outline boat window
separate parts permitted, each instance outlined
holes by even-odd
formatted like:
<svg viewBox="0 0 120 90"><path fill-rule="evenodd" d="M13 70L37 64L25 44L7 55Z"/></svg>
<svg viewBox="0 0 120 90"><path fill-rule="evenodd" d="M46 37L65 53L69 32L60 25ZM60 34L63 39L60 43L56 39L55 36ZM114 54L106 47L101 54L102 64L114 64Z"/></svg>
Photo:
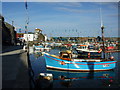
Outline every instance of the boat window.
<svg viewBox="0 0 120 90"><path fill-rule="evenodd" d="M63 55L62 58L69 58L69 56L67 55Z"/></svg>
<svg viewBox="0 0 120 90"><path fill-rule="evenodd" d="M61 52L60 55L61 58L70 58L70 55L69 54L65 52Z"/></svg>

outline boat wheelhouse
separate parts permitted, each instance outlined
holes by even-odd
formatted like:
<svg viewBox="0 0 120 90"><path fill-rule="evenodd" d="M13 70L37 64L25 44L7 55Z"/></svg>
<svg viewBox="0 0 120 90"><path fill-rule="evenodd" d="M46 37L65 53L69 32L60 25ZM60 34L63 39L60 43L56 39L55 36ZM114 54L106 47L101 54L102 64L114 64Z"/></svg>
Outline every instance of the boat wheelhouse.
<svg viewBox="0 0 120 90"><path fill-rule="evenodd" d="M101 53L102 49L97 50L99 49L95 50L94 47L95 46L85 45L80 45L76 48L77 54L78 52L78 57L81 58L101 58Z"/></svg>

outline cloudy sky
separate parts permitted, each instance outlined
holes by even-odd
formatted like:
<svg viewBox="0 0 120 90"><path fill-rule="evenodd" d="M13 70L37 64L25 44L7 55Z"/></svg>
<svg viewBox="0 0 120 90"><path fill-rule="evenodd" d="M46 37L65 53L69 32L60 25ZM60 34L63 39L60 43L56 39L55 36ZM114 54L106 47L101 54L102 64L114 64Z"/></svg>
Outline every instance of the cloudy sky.
<svg viewBox="0 0 120 90"><path fill-rule="evenodd" d="M49 36L70 36L74 37L81 36L85 37L88 36L95 36L101 35L101 29L100 31L101 22L100 13L100 9L101 7L102 16L102 20L105 27L105 36L116 37L118 36L118 3L116 2L105 2L99 3L101 2L29 2L27 3L28 7L26 12L25 3L23 2L2 2L2 14L5 18L6 22L12 23L10 22L14 21L14 26L15 26L22 29L22 32L25 32L26 19L27 20L29 16L29 19L28 29L33 32L35 28L39 28L43 30L43 33L48 35ZM17 32L19 32L19 29L17 29Z"/></svg>

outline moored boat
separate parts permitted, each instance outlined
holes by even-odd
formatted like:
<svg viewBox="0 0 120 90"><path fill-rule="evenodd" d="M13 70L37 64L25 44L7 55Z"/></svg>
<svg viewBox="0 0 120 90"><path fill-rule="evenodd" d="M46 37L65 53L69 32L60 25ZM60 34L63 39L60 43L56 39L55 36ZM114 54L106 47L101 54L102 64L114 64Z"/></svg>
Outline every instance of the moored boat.
<svg viewBox="0 0 120 90"><path fill-rule="evenodd" d="M94 47L93 45L91 49L90 47L92 46L86 45L79 45L76 49L77 52L79 56L79 58L101 58L101 55L102 49L98 48L100 49L94 49Z"/></svg>
<svg viewBox="0 0 120 90"><path fill-rule="evenodd" d="M46 62L46 67L51 69L55 69L65 71L63 70L68 71L103 71L110 70L114 69L116 65L116 61L113 59L108 58L110 59L80 59L76 57L72 57L71 54L72 53L68 53L62 52L61 51L60 56L53 55L49 54L44 54L44 55Z"/></svg>
<svg viewBox="0 0 120 90"><path fill-rule="evenodd" d="M51 48L46 46L40 45L36 46L33 46L34 49L38 51L50 51L51 49Z"/></svg>

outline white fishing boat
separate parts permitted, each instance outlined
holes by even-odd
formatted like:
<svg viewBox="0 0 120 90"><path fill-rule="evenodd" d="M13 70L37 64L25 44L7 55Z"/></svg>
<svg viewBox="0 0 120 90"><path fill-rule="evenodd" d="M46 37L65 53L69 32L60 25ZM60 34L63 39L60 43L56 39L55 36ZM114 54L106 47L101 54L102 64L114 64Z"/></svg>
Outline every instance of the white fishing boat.
<svg viewBox="0 0 120 90"><path fill-rule="evenodd" d="M37 51L50 51L51 49L51 47L49 47L41 45L35 46L34 44L33 48Z"/></svg>

